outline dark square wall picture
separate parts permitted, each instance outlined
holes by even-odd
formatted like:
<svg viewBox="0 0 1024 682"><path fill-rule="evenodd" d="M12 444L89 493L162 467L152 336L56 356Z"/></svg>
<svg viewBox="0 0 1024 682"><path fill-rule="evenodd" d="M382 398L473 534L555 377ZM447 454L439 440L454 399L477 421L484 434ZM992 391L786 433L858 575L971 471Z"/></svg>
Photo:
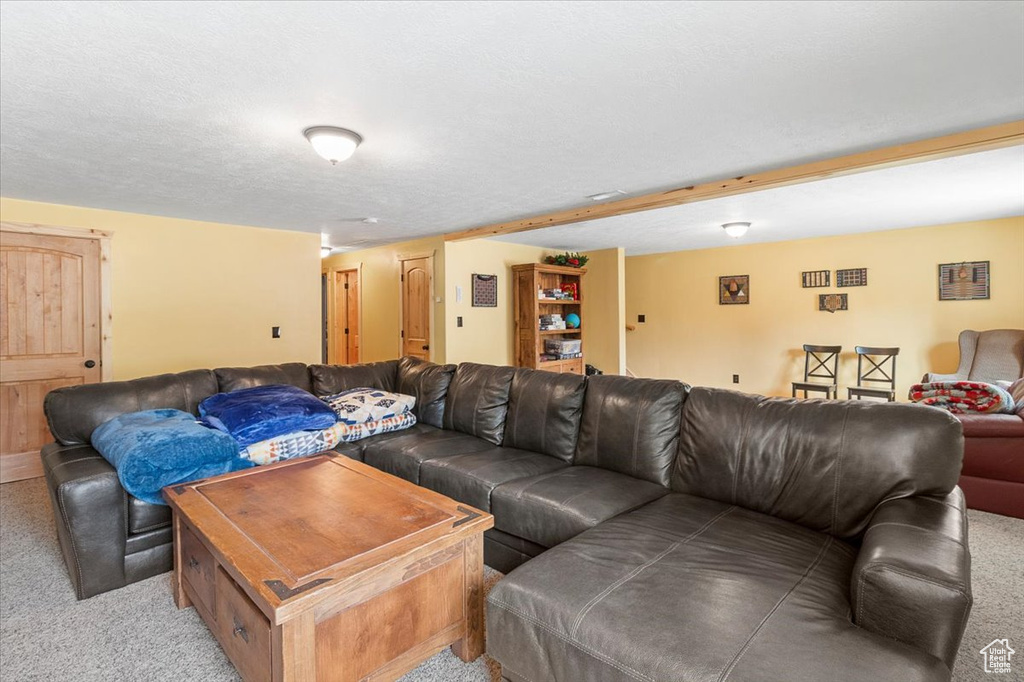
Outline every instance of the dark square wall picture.
<svg viewBox="0 0 1024 682"><path fill-rule="evenodd" d="M729 275L729 276L719 276L719 304L724 305L745 304L749 303L749 275Z"/></svg>

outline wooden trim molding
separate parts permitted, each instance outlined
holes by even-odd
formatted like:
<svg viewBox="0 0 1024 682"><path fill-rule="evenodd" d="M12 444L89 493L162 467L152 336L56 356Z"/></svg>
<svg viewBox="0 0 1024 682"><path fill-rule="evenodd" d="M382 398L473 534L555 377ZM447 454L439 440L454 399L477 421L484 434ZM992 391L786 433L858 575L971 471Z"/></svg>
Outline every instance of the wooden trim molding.
<svg viewBox="0 0 1024 682"><path fill-rule="evenodd" d="M112 232L92 229L3 221L0 224L0 231L14 232L40 235L99 240L100 250L100 324L101 382L111 381L113 376L112 347L112 289L111 246Z"/></svg>
<svg viewBox="0 0 1024 682"><path fill-rule="evenodd" d="M893 146L742 176L550 213L525 219L483 226L445 234L446 242L511 234L714 199L924 161L952 157L1024 144L1024 119L1011 122Z"/></svg>

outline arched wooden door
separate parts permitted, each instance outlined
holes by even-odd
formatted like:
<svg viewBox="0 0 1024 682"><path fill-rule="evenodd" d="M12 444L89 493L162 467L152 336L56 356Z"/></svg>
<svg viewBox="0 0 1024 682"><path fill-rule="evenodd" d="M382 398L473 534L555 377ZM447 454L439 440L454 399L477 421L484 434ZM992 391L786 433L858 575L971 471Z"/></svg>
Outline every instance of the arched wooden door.
<svg viewBox="0 0 1024 682"><path fill-rule="evenodd" d="M0 234L0 434L0 483L42 475L39 451L42 445L52 441L43 412L43 399L50 390L65 386L101 381L101 307L100 244L98 240L2 230Z"/></svg>
<svg viewBox="0 0 1024 682"><path fill-rule="evenodd" d="M430 341L431 269L431 257L420 257L402 261L401 281L402 291L402 354L430 361Z"/></svg>

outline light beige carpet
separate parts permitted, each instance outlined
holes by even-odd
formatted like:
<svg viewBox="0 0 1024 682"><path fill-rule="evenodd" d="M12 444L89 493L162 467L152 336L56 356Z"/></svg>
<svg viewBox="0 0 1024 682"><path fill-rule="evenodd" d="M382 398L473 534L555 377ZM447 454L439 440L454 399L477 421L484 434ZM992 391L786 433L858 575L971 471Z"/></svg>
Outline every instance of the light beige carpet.
<svg viewBox="0 0 1024 682"><path fill-rule="evenodd" d="M169 575L158 576L81 602L76 601L57 544L48 497L41 479L0 485L0 680L4 682L83 681L92 680L136 682L175 680L233 682L239 678L194 610L177 610L173 605ZM993 679L1024 679L1024 521L973 511L969 512L975 604L954 673L956 682L989 682ZM494 682L500 679L499 666L486 656L466 665L447 650L428 660L402 680L406 682ZM995 638L1007 638L1019 653L1012 675L985 675L979 650ZM488 587L500 578L500 574L487 570Z"/></svg>

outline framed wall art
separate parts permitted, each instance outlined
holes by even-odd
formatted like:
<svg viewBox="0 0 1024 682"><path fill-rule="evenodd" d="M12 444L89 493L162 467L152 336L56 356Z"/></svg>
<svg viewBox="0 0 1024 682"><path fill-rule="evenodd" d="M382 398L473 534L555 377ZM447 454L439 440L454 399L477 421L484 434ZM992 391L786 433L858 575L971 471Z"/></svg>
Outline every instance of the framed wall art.
<svg viewBox="0 0 1024 682"><path fill-rule="evenodd" d="M816 271L806 271L801 273L801 283L803 288L817 288L830 286L830 270L820 270Z"/></svg>
<svg viewBox="0 0 1024 682"><path fill-rule="evenodd" d="M848 311L848 295L844 293L834 293L832 294L820 294L818 298L819 301L818 310L831 313L835 313L837 310Z"/></svg>
<svg viewBox="0 0 1024 682"><path fill-rule="evenodd" d="M745 304L749 303L749 275L719 276L719 304L724 305Z"/></svg>
<svg viewBox="0 0 1024 682"><path fill-rule="evenodd" d="M498 287L498 280L496 275L473 274L471 291L472 293L472 307L497 307Z"/></svg>
<svg viewBox="0 0 1024 682"><path fill-rule="evenodd" d="M853 269L836 269L836 287L844 287L867 286L867 268L855 268Z"/></svg>
<svg viewBox="0 0 1024 682"><path fill-rule="evenodd" d="M967 262L940 264L938 268L939 273L939 301L956 300L977 300L990 298L990 261Z"/></svg>

